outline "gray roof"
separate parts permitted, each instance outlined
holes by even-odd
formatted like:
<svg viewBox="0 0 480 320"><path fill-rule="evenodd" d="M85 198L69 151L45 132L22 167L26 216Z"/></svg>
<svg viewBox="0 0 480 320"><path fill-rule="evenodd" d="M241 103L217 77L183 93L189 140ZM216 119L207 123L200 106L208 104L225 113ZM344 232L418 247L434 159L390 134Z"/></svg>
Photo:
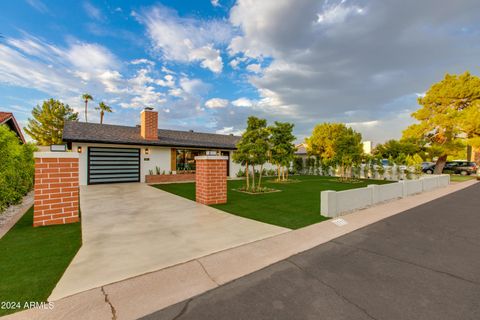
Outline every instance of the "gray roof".
<svg viewBox="0 0 480 320"><path fill-rule="evenodd" d="M134 127L115 125L91 123L67 121L64 126L63 139L66 142L83 142L117 144L139 145L158 146L181 147L215 148L222 149L236 149L236 144L241 137L236 136L194 132L160 129L158 131L159 140L146 140L141 137L140 132L140 127Z"/></svg>

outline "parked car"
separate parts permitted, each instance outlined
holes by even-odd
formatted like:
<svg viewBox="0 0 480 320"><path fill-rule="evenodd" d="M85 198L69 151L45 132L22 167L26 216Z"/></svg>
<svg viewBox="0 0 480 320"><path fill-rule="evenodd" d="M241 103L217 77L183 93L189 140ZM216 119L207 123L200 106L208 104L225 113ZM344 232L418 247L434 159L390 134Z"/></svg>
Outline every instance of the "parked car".
<svg viewBox="0 0 480 320"><path fill-rule="evenodd" d="M476 163L474 162L462 161L447 161L443 169L443 173L445 173L467 175L475 174L476 173L478 168ZM435 164L429 166L425 166L422 170L424 173L429 174L433 174L433 173L435 169Z"/></svg>

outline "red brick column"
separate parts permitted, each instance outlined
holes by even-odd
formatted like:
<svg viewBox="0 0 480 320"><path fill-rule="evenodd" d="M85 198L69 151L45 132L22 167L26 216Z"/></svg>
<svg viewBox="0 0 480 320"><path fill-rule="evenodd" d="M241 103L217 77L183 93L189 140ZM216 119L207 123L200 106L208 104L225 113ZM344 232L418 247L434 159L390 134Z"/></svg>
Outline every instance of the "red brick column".
<svg viewBox="0 0 480 320"><path fill-rule="evenodd" d="M41 226L79 222L79 161L77 153L69 152L35 152L35 162L34 203L34 217L33 222L34 226Z"/></svg>
<svg viewBox="0 0 480 320"><path fill-rule="evenodd" d="M213 204L227 203L227 165L228 157L224 156L195 156L196 164L196 201L200 203L208 205Z"/></svg>

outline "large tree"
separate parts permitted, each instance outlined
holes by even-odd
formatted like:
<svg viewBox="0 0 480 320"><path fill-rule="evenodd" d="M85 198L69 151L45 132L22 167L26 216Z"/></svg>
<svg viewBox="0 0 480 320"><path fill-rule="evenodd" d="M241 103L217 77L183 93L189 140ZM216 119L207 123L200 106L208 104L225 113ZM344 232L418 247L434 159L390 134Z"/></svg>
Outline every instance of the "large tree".
<svg viewBox="0 0 480 320"><path fill-rule="evenodd" d="M406 156L412 156L422 151L422 147L416 143L411 141L403 140L392 140L394 139L386 141L384 144L377 145L373 151L374 156L379 156L385 159L391 159L397 164L404 164L400 162L402 162Z"/></svg>
<svg viewBox="0 0 480 320"><path fill-rule="evenodd" d="M441 174L449 154L457 152L465 146L463 142L467 137L469 142L473 142L477 141L479 132L475 129L479 127L480 118L475 117L480 106L480 78L472 75L467 72L461 75L451 75L447 74L443 80L435 84L426 92L425 96L418 98L418 102L422 107L411 115L420 122L409 126L403 133L404 138L420 139L425 141L429 145L440 153L435 168L435 174Z"/></svg>
<svg viewBox="0 0 480 320"><path fill-rule="evenodd" d="M103 124L103 121L105 113L111 113L112 111L111 107L107 105L103 102L103 101L99 103L98 107L95 108L95 109L100 111L100 124Z"/></svg>
<svg viewBox="0 0 480 320"><path fill-rule="evenodd" d="M237 149L233 156L233 160L246 166L246 176L247 190L255 191L261 188L262 169L267 159L269 148L269 133L267 129L267 121L253 116L250 116L247 121L247 127L240 140L237 144ZM255 186L255 166L260 164L260 174L258 186ZM251 165L253 173L252 176L252 184L250 185L249 180L250 172L249 168Z"/></svg>
<svg viewBox="0 0 480 320"><path fill-rule="evenodd" d="M307 147L307 151L311 154L316 156L325 164L329 166L334 165L340 166L342 177L346 175L347 171L350 172L351 167L360 161L363 153L362 140L361 134L341 123L324 123L316 126L312 132L312 136L306 139Z"/></svg>
<svg viewBox="0 0 480 320"><path fill-rule="evenodd" d="M88 122L88 102L92 100L94 100L93 96L87 93L84 93L82 96L82 100L84 101L85 105L85 122Z"/></svg>
<svg viewBox="0 0 480 320"><path fill-rule="evenodd" d="M25 129L26 133L30 135L40 145L48 146L54 144L61 144L62 140L63 130L65 121L78 121L78 113L68 106L57 100L50 99L43 102L42 106L37 105L32 111L33 119L29 118L27 127Z"/></svg>
<svg viewBox="0 0 480 320"><path fill-rule="evenodd" d="M285 168L287 168L287 180L288 178L288 167L290 166L290 162L293 160L295 151L296 150L294 142L296 138L293 134L293 130L294 124L281 122L276 121L273 126L268 127L271 135L270 138L271 149L270 152L271 160L277 167L278 180L285 180Z"/></svg>

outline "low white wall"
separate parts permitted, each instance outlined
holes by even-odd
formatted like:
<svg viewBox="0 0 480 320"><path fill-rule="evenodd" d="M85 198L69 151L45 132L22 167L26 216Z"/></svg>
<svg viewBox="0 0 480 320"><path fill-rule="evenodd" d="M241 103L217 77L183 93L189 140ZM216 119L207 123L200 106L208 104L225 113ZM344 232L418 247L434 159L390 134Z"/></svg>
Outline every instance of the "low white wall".
<svg viewBox="0 0 480 320"><path fill-rule="evenodd" d="M360 207L366 207L372 204L373 193L371 188L360 188L356 189L348 190L336 192L336 199L337 203L336 207L338 212L346 212L354 210Z"/></svg>
<svg viewBox="0 0 480 320"><path fill-rule="evenodd" d="M390 183L392 184L378 185L369 185L368 188L372 189L372 203L378 203L400 198L403 196L403 190L404 186L400 183Z"/></svg>
<svg viewBox="0 0 480 320"><path fill-rule="evenodd" d="M450 175L440 175L424 177L418 180L401 181L396 183L381 185L370 185L365 188L361 188L342 191L321 191L321 214L328 217L335 217L356 210L364 208L383 202L408 196L410 195L432 190L440 187L444 187L448 185L450 181Z"/></svg>
<svg viewBox="0 0 480 320"><path fill-rule="evenodd" d="M418 179L420 180L405 180L400 182L403 183L405 187L404 194L404 196L407 196L415 194L420 193L423 191L423 184L422 180Z"/></svg>

